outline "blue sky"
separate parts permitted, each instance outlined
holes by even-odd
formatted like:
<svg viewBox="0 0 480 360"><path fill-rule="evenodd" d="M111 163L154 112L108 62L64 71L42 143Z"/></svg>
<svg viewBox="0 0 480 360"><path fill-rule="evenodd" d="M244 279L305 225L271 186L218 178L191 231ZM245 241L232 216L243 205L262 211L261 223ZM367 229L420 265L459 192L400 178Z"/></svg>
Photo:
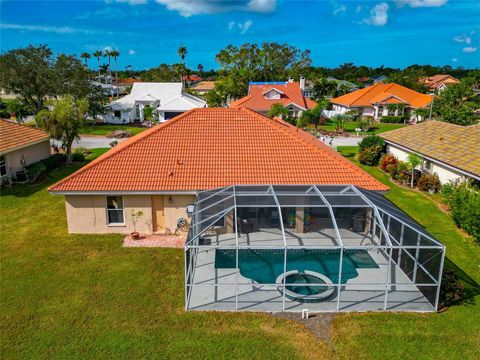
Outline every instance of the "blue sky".
<svg viewBox="0 0 480 360"><path fill-rule="evenodd" d="M160 0L52 1L0 1L0 47L2 51L33 44L47 43L55 52L78 54L105 48L119 49L119 69L131 64L136 70L179 61L176 50L181 44L188 48L187 65L195 69L200 62L207 68L216 68L215 54L226 45L269 41L286 42L303 49L311 49L314 66L336 66L347 61L360 65L405 67L413 63L473 67L480 67L480 1L429 0L361 1L229 0ZM91 66L95 67L95 61L91 60Z"/></svg>

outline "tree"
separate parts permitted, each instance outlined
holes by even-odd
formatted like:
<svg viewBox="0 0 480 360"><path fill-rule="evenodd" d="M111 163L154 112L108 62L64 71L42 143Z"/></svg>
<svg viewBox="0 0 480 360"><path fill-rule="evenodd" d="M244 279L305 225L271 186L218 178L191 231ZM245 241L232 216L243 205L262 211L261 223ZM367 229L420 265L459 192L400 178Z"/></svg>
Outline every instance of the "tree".
<svg viewBox="0 0 480 360"><path fill-rule="evenodd" d="M85 66L88 67L88 59L92 58L91 57L91 56L88 52L84 52L82 53L81 53L80 57L84 60Z"/></svg>
<svg viewBox="0 0 480 360"><path fill-rule="evenodd" d="M268 117L272 118L277 117L283 118L287 116L288 116L288 109L284 107L285 106L280 103L274 103L271 107L268 113Z"/></svg>
<svg viewBox="0 0 480 360"><path fill-rule="evenodd" d="M434 98L432 111L439 120L454 124L466 126L478 123L478 118L474 111L480 107L480 97L475 92L472 87L475 85L470 81L462 81L459 83L448 87L444 90L436 97Z"/></svg>
<svg viewBox="0 0 480 360"><path fill-rule="evenodd" d="M197 69L200 76L204 73L203 72L204 68L202 64L198 64Z"/></svg>
<svg viewBox="0 0 480 360"><path fill-rule="evenodd" d="M419 156L415 154L412 153L408 155L407 160L411 170L411 183L410 185L413 189L414 183L414 174L415 168L423 163L423 159Z"/></svg>
<svg viewBox="0 0 480 360"><path fill-rule="evenodd" d="M96 58L97 58L98 74L99 78L101 74L100 71L100 59L103 55L102 51L100 50L95 51L92 55Z"/></svg>
<svg viewBox="0 0 480 360"><path fill-rule="evenodd" d="M144 119L151 122L152 124L154 121L154 115L155 109L148 105L146 105L143 110L144 114Z"/></svg>
<svg viewBox="0 0 480 360"><path fill-rule="evenodd" d="M114 50L110 52L110 55L114 58L115 68L115 85L119 84L118 83L118 79L117 64L117 59L120 54L118 50Z"/></svg>
<svg viewBox="0 0 480 360"><path fill-rule="evenodd" d="M46 98L55 94L55 76L53 69L54 59L52 55L52 51L45 45L41 45L37 47L31 45L27 46L29 47L11 50L0 55L0 77L2 81L2 87L6 90L18 95L23 102L34 111L37 112L44 108Z"/></svg>
<svg viewBox="0 0 480 360"><path fill-rule="evenodd" d="M177 51L178 55L182 58L181 59L182 64L184 64L185 57L187 53L187 48L184 46L180 46Z"/></svg>
<svg viewBox="0 0 480 360"><path fill-rule="evenodd" d="M107 57L108 59L108 82L106 80L105 83L112 83L111 82L111 51L107 49L105 49L103 53L103 57Z"/></svg>
<svg viewBox="0 0 480 360"><path fill-rule="evenodd" d="M335 95L337 88L337 83L333 81L331 81L324 77L318 79L314 82L313 89L313 96L316 101L322 100L323 99L327 97L335 96Z"/></svg>
<svg viewBox="0 0 480 360"><path fill-rule="evenodd" d="M65 96L54 104L53 110L41 110L36 116L36 122L49 133L51 137L60 141L61 141L66 150L67 164L71 164L71 152L73 141L79 138L79 131L81 126L83 125L88 108L88 103L86 99L75 100L72 96Z"/></svg>
<svg viewBox="0 0 480 360"><path fill-rule="evenodd" d="M13 99L7 103L6 106L7 109L10 114L15 114L16 121L19 123L24 123L24 122L26 118L31 112L27 105L21 100L17 99Z"/></svg>
<svg viewBox="0 0 480 360"><path fill-rule="evenodd" d="M169 82L178 81L178 75L173 67L169 65L165 64L160 64L159 66L148 70L141 74L142 81L153 82Z"/></svg>
<svg viewBox="0 0 480 360"><path fill-rule="evenodd" d="M313 108L313 109L305 111L303 113L299 120L297 121L297 125L298 127L302 127L308 124L314 125L315 131L315 132L314 136L317 137L318 133L318 125L320 124L323 111L324 111L327 105L327 101L323 101L319 103Z"/></svg>

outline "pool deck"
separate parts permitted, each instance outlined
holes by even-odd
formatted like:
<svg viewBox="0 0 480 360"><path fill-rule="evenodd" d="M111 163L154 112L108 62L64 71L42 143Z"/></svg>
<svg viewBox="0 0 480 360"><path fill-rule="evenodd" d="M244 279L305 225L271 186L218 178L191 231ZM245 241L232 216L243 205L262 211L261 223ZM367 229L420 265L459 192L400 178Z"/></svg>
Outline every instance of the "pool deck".
<svg viewBox="0 0 480 360"><path fill-rule="evenodd" d="M199 286L191 286L188 306L188 310L251 311L269 312L292 311L300 311L307 308L311 312L328 312L337 311L338 288L329 299L315 303L302 303L285 298L285 309L283 302L283 298L276 285L263 285L243 276L234 269L215 269L215 249L206 247L198 250L192 283ZM388 259L382 250L370 249L369 254L377 264L379 268L357 268L359 276L340 286L339 311L384 311L388 266ZM432 305L398 266L392 262L390 269L392 285L388 293L387 310L396 311L434 311ZM336 245L334 229L326 229L322 233L316 232L298 234L288 231L286 235L288 244L292 246L299 245ZM261 246L276 245L283 248L283 238L280 231L273 229L263 229L257 232L239 236L239 244ZM375 241L361 234L345 229L340 229L342 239L345 245L368 245ZM235 234L220 234L211 236L211 246L230 246L236 243ZM238 281L238 296L236 296L235 282Z"/></svg>

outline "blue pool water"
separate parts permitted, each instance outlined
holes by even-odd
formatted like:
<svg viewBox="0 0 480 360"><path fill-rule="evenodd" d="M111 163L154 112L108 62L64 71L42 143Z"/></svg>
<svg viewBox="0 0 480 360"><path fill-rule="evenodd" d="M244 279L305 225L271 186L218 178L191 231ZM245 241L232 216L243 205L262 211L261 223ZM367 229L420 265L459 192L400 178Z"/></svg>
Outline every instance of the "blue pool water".
<svg viewBox="0 0 480 360"><path fill-rule="evenodd" d="M284 273L284 249L239 249L239 267L241 275L259 283L268 284L274 284L278 276ZM308 270L320 273L326 276L334 283L338 283L339 272L340 250L298 249L288 250L287 261L287 271L293 270L297 270L301 272ZM349 280L358 276L357 268L378 268L377 264L371 257L366 250L344 250L344 254L342 266L342 279L341 283L345 283ZM216 249L215 260L215 268L235 268L235 262L236 251L232 249Z"/></svg>

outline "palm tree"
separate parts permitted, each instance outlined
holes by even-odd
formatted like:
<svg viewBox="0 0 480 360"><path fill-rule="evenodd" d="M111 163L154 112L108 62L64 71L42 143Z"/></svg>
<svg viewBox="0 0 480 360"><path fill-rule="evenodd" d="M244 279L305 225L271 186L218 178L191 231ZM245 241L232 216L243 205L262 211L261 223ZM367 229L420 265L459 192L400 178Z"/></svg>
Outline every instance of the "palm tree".
<svg viewBox="0 0 480 360"><path fill-rule="evenodd" d="M185 46L180 46L177 51L178 55L181 57L182 63L183 64L184 64L184 60L187 53L187 50Z"/></svg>
<svg viewBox="0 0 480 360"><path fill-rule="evenodd" d="M103 56L108 58L108 73L109 79L107 79L111 82L111 51L109 50L105 50Z"/></svg>
<svg viewBox="0 0 480 360"><path fill-rule="evenodd" d="M202 64L198 64L197 68L200 76L201 75L202 75L204 68Z"/></svg>
<svg viewBox="0 0 480 360"><path fill-rule="evenodd" d="M80 56L83 60L84 58L85 65L88 69L88 59L92 58L91 57L91 55L87 52L83 52L83 54L82 52Z"/></svg>
<svg viewBox="0 0 480 360"><path fill-rule="evenodd" d="M100 75L100 57L104 56L103 55L102 51L98 50L96 51L92 54L92 55L97 58L98 68L98 76L100 77L101 73Z"/></svg>
<svg viewBox="0 0 480 360"><path fill-rule="evenodd" d="M268 117L272 118L277 117L283 118L287 116L288 116L288 109L284 107L281 103L274 103L271 107L268 113Z"/></svg>
<svg viewBox="0 0 480 360"><path fill-rule="evenodd" d="M414 183L414 176L415 168L420 165L422 164L423 160L421 157L413 153L412 153L408 155L407 160L408 164L410 165L411 171L411 183L410 185L413 189Z"/></svg>
<svg viewBox="0 0 480 360"><path fill-rule="evenodd" d="M115 68L115 85L118 85L118 80L117 63L117 58L120 54L118 50L114 50L110 52L110 55L114 58Z"/></svg>

